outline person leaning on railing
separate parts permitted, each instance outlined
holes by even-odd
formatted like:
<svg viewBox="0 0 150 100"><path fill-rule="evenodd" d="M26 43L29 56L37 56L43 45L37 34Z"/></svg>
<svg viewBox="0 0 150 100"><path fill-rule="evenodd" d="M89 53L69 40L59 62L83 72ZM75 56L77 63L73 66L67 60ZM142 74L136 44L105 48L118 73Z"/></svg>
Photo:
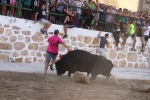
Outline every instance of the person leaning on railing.
<svg viewBox="0 0 150 100"><path fill-rule="evenodd" d="M47 19L46 21L46 15L45 4L43 4L41 8L36 11L35 16L35 23L38 21L45 26L41 29L40 30L41 34L42 34L46 33L47 35L47 31L50 26L51 26L51 21L50 23Z"/></svg>

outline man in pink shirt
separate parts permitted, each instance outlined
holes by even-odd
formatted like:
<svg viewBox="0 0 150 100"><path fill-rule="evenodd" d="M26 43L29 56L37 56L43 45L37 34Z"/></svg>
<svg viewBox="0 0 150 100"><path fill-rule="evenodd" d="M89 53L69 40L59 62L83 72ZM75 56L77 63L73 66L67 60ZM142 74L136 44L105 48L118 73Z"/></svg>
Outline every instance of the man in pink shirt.
<svg viewBox="0 0 150 100"><path fill-rule="evenodd" d="M55 30L54 33L55 34L48 39L49 44L47 49L46 56L45 66L44 73L47 74L47 72L48 66L52 58L52 65L51 63L50 68L53 72L53 65L55 62L56 58L58 54L58 44L60 43L61 44L69 50L69 49L65 43L58 37L59 31L57 30Z"/></svg>

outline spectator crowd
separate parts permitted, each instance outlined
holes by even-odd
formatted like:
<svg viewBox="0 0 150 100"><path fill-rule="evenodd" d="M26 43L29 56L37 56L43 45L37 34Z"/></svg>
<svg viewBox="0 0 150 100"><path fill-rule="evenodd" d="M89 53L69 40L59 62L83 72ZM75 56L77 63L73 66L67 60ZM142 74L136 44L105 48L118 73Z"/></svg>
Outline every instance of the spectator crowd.
<svg viewBox="0 0 150 100"><path fill-rule="evenodd" d="M21 16L18 16L25 19L34 20L34 16L36 11L40 8L42 4L45 4L46 14L46 19L53 23L58 24L64 24L64 20L68 20L69 19L65 17L69 14L65 11L68 9L69 9L69 13L75 13L76 18L74 18L74 21L75 27L92 29L95 30L100 30L108 32L112 32L115 30L117 21L120 19L121 26L121 30L123 29L122 25L126 24L126 20L128 20L130 24L132 20L135 20L136 21L135 26L138 27L145 26L145 23L150 21L150 16L146 10L140 11L132 11L126 8L116 8L116 7L112 5L108 5L101 3L98 2L98 0L96 2L91 0L88 1L90 2L78 0L1 0L1 8L0 6L1 11L0 14L9 16L16 17L17 15L18 8L17 7L19 3L17 2L20 1L22 5L21 6L23 9L19 12L21 13ZM137 29L137 33L136 34L140 35L140 29ZM72 20L72 16L71 15L69 20ZM11 6L6 6L5 4L9 4ZM31 10L27 10L27 9L33 9ZM28 8L26 9L24 9L24 8Z"/></svg>

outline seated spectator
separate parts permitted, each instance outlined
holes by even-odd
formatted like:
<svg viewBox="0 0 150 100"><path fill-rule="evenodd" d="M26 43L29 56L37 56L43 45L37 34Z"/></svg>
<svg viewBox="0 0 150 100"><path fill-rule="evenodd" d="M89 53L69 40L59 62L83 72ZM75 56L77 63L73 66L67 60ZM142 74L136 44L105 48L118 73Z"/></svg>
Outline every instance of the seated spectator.
<svg viewBox="0 0 150 100"><path fill-rule="evenodd" d="M116 23L114 19L113 21L114 23L114 27L113 34L116 44L116 48L117 47L120 41L119 40L121 32L121 19L120 17Z"/></svg>
<svg viewBox="0 0 150 100"><path fill-rule="evenodd" d="M141 52L143 52L145 47L147 44L148 40L150 37L150 25L149 27L148 22L146 22L144 27L143 28L143 33L144 31L142 38L142 48Z"/></svg>
<svg viewBox="0 0 150 100"><path fill-rule="evenodd" d="M64 31L65 35L61 38L66 38L67 36L67 28L72 28L76 25L77 17L75 9L72 14L70 10L71 10L71 8L65 9L64 9L65 13L66 11L66 16L64 22Z"/></svg>
<svg viewBox="0 0 150 100"><path fill-rule="evenodd" d="M11 7L16 5L16 0L10 0L10 2L9 2L11 6L10 11L10 16L14 16L15 10L14 11L14 7Z"/></svg>
<svg viewBox="0 0 150 100"><path fill-rule="evenodd" d="M126 41L128 37L130 34L130 24L128 20L126 20L126 23L122 26L123 28L121 35L121 37L123 40L123 44L121 49L123 49L126 43Z"/></svg>
<svg viewBox="0 0 150 100"><path fill-rule="evenodd" d="M3 14L5 17L6 13L7 7L4 5L2 5L2 16ZM3 4L7 4L7 0L1 0L1 3Z"/></svg>
<svg viewBox="0 0 150 100"><path fill-rule="evenodd" d="M40 28L40 32L43 34L46 33L47 35L47 31L48 29L51 25L51 23L47 20L46 19L46 14L45 5L43 4L40 10L39 8L35 14L35 23L38 21L45 26L41 29Z"/></svg>
<svg viewBox="0 0 150 100"><path fill-rule="evenodd" d="M87 18L85 21L85 24L86 28L90 29L92 25L93 27L95 25L94 22L95 12L92 12Z"/></svg>

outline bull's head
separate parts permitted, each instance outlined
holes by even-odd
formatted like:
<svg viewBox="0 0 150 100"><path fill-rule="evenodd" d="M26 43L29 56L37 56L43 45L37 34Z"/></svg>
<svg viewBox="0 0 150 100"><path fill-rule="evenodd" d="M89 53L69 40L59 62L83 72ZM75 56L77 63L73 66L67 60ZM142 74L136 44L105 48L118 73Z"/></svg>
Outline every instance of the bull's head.
<svg viewBox="0 0 150 100"><path fill-rule="evenodd" d="M57 72L57 75L60 76L66 72L66 71L63 67L62 65L61 67L61 64L58 60L55 64Z"/></svg>

